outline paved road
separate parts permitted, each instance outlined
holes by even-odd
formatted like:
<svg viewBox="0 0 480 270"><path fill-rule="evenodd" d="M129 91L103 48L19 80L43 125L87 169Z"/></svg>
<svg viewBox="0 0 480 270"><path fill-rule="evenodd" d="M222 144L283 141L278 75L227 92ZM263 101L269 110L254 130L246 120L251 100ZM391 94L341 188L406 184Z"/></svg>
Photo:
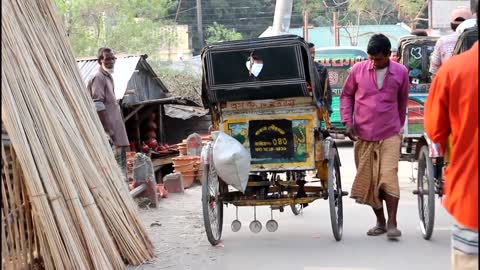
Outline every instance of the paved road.
<svg viewBox="0 0 480 270"><path fill-rule="evenodd" d="M410 182L411 170L411 163L401 162L399 171L401 191L401 197L398 214L398 224L403 234L399 241L389 241L385 235L374 237L366 236L366 231L375 224L374 214L369 207L357 204L350 198L344 196L344 219L343 238L339 243L333 239L329 215L328 201L318 200L308 206L300 216L294 216L288 208L282 213L274 211L274 218L279 224L278 232L271 233L265 230L265 222L270 219L270 211L268 207L257 208L257 219L262 222L263 230L257 234L250 232L248 225L253 219L253 208L248 207L239 208L239 218L242 223L241 231L235 233L231 231L230 224L235 218L235 207L224 208L223 247L210 247L202 229L196 236L193 252L182 253L181 245L176 246L176 254L183 257L169 264L165 261L162 265L167 269L190 269L233 270L254 269L297 270L410 270L423 269L449 270L450 252L450 237L452 220L437 201L434 235L429 242L422 238L419 227L416 197L411 192L416 185ZM340 148L342 182L344 189L349 191L355 174L352 143L342 142ZM195 198L192 215L199 221L201 213L195 204L199 206L200 186L187 191L189 198ZM169 203L182 199L186 195L180 196L174 195ZM153 266L139 269L163 269ZM194 245L187 242L182 245ZM162 239L155 239L161 244ZM162 230L169 230L166 226ZM190 238L195 237L192 232ZM188 207L186 203L182 207Z"/></svg>
<svg viewBox="0 0 480 270"><path fill-rule="evenodd" d="M253 210L249 208L239 208L239 215L243 225L240 232L235 233L230 230L230 222L235 216L235 207L226 208L223 239L225 247L224 253L215 265L208 269L263 269L348 270L377 270L434 269L438 270L449 269L450 228L452 220L441 206L437 204L437 215L433 239L426 241L422 238L419 227L416 197L411 192L416 185L410 182L411 170L411 163L401 162L399 172L401 184L401 197L398 215L398 223L403 235L399 242L388 241L385 235L374 237L366 236L366 232L375 222L374 214L369 207L357 204L351 199L344 197L344 229L342 242L337 242L333 239L329 215L328 201L317 200L305 209L302 215L295 216L287 209L284 213L274 212L274 217L279 223L279 230L273 234L264 229L258 234L252 234L247 227L253 219ZM343 141L340 146L342 184L349 192L355 173L352 143ZM266 207L257 211L257 218L264 224L270 217L270 210Z"/></svg>

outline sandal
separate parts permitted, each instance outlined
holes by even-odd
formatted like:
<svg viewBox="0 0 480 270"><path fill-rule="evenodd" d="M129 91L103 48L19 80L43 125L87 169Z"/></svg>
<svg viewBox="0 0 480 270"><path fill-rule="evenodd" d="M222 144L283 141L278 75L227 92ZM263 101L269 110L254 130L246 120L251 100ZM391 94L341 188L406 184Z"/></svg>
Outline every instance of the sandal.
<svg viewBox="0 0 480 270"><path fill-rule="evenodd" d="M387 237L390 239L395 239L401 236L401 231L395 227L393 228L388 229L387 233Z"/></svg>
<svg viewBox="0 0 480 270"><path fill-rule="evenodd" d="M367 232L367 235L370 236L377 236L386 233L387 231L385 226L376 225Z"/></svg>

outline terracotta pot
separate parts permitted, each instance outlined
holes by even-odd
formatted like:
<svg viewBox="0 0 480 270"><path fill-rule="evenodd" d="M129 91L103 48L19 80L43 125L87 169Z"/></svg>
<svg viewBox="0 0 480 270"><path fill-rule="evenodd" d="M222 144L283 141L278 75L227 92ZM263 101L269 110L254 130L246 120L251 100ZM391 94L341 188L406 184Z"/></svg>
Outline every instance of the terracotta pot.
<svg viewBox="0 0 480 270"><path fill-rule="evenodd" d="M193 183L195 179L195 175L191 174L182 174L183 182L185 188L189 188Z"/></svg>
<svg viewBox="0 0 480 270"><path fill-rule="evenodd" d="M168 191L164 185L165 184L157 184L157 188L158 196L161 198L167 198L168 196Z"/></svg>
<svg viewBox="0 0 480 270"><path fill-rule="evenodd" d="M130 159L134 159L136 154L136 152L129 152L131 151L127 152L126 153L127 160Z"/></svg>
<svg viewBox="0 0 480 270"><path fill-rule="evenodd" d="M178 165L184 164L193 163L199 158L196 156L182 156L180 157L176 157L172 158L173 163L176 164L180 164Z"/></svg>
<svg viewBox="0 0 480 270"><path fill-rule="evenodd" d="M183 150L179 150L180 157L181 156L187 156L187 150L185 149Z"/></svg>
<svg viewBox="0 0 480 270"><path fill-rule="evenodd" d="M187 172L191 172L195 171L195 169L193 165L193 163L189 164L176 166L177 165L172 166L174 167L174 172L179 172L183 173Z"/></svg>

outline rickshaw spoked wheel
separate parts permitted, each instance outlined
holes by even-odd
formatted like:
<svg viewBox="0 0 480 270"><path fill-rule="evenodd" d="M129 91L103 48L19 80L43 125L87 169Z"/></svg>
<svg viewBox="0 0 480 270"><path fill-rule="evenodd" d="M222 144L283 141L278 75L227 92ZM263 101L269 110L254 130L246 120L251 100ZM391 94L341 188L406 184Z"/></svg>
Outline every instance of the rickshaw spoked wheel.
<svg viewBox="0 0 480 270"><path fill-rule="evenodd" d="M202 203L204 222L205 229L208 240L213 246L217 245L220 241L222 232L223 222L223 204L219 197L221 191L223 186L217 174L213 164L205 164L204 166L202 186Z"/></svg>
<svg viewBox="0 0 480 270"><path fill-rule="evenodd" d="M435 211L435 186L433 174L434 169L432 161L429 156L428 145L421 146L418 162L417 191L419 217L420 219L420 226L422 234L424 239L429 240L431 237L433 232Z"/></svg>
<svg viewBox="0 0 480 270"><path fill-rule="evenodd" d="M342 195L341 180L339 158L336 148L332 148L332 154L328 164L328 198L330 211L330 215L333 235L336 241L340 241L342 237L343 229L343 204Z"/></svg>

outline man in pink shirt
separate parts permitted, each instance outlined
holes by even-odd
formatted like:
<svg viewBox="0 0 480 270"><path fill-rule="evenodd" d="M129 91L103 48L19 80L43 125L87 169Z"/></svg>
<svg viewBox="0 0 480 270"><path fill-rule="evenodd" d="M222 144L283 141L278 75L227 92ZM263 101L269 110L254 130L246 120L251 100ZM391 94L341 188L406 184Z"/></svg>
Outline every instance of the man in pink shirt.
<svg viewBox="0 0 480 270"><path fill-rule="evenodd" d="M340 99L341 120L346 127L346 135L355 142L354 149L357 172L352 188L351 197L359 203L368 205L372 207L377 219L377 224L366 233L372 236L387 233L388 237L393 239L401 236L401 231L397 229L396 216L400 193L398 179L398 164L400 156L400 133L405 121L409 87L409 80L408 71L406 67L389 59L391 52L391 44L388 38L382 34L374 34L369 41L367 51L370 59L354 65L345 83ZM385 201L388 215L388 222L386 222L383 207L383 201Z"/></svg>

